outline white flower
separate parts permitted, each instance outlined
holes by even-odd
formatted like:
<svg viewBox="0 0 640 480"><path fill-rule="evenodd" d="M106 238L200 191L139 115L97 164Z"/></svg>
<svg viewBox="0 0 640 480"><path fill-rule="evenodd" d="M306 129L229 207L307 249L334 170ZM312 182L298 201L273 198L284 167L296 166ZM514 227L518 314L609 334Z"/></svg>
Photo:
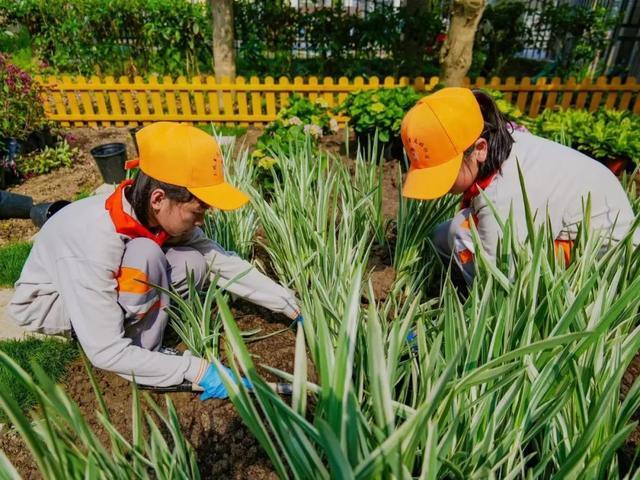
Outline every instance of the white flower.
<svg viewBox="0 0 640 480"><path fill-rule="evenodd" d="M290 125L301 125L302 123L302 121L296 116L289 118L288 123Z"/></svg>
<svg viewBox="0 0 640 480"><path fill-rule="evenodd" d="M317 125L313 124L309 124L304 126L304 132L309 134L314 138L318 138L322 136L322 128Z"/></svg>
<svg viewBox="0 0 640 480"><path fill-rule="evenodd" d="M329 122L329 126L330 130L334 133L337 133L339 130L339 126L337 121L335 118L331 118Z"/></svg>

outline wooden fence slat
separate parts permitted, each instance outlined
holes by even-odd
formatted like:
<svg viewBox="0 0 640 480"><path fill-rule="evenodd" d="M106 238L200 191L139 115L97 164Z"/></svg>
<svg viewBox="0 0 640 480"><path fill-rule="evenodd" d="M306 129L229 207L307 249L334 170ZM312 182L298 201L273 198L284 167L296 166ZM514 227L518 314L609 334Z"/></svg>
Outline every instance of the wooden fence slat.
<svg viewBox="0 0 640 480"><path fill-rule="evenodd" d="M603 93L601 90L597 90L592 93L590 104L589 102L589 111L592 112L597 110L600 106L603 97ZM607 81L606 77L600 76L596 81L596 87L606 89L607 85Z"/></svg>
<svg viewBox="0 0 640 480"><path fill-rule="evenodd" d="M510 102L512 102L513 97L513 93L512 92L516 90L516 81L515 77L508 77L505 82L504 85L503 91L505 92L505 99Z"/></svg>
<svg viewBox="0 0 640 480"><path fill-rule="evenodd" d="M533 118L537 117L539 112L543 97L543 91L545 90L546 82L546 78L542 77L536 81L537 90L533 93L529 110L529 115Z"/></svg>
<svg viewBox="0 0 640 480"><path fill-rule="evenodd" d="M326 76L321 82L314 76L305 81L302 77L295 77L293 82L283 76L276 82L269 76L262 81L254 76L247 80L239 76L234 82L228 78L216 79L212 77L177 78L175 82L169 77L164 77L161 83L155 75L145 81L137 75L131 83L125 76L115 80L111 75L102 79L94 75L89 79L51 76L46 79L34 77L43 87L43 100L48 117L64 125L134 125L162 120L192 122L218 122L262 125L276 118L277 113L288 104L290 95L298 93L314 101L321 97L331 108L344 101L350 92L380 88L392 88L400 86L411 86L417 91L431 91L438 83L438 77L424 78L386 77L382 80L374 76L366 80L360 76L352 80L342 77L336 81ZM618 76L609 83L603 77L592 83L588 78L578 84L573 77L563 84L559 78L540 78L533 84L527 77L518 83L513 76L506 79L477 77L472 86L503 91L506 99L513 102L526 114L535 117L545 108L588 108L592 111L602 106L640 113L640 84L632 77L623 83ZM336 120L343 122L348 119L339 115Z"/></svg>
<svg viewBox="0 0 640 480"><path fill-rule="evenodd" d="M330 108L333 108L335 105L333 92L330 89L334 83L333 78L329 77L324 77L322 85L322 90L325 90L323 97L324 100Z"/></svg>
<svg viewBox="0 0 640 480"><path fill-rule="evenodd" d="M269 118L273 120L276 116L275 94L273 90L274 83L274 79L270 76L266 76L264 83L266 92L265 96L266 98L266 113Z"/></svg>
<svg viewBox="0 0 640 480"><path fill-rule="evenodd" d="M180 107L179 111L185 118L185 120L191 120L192 116L191 101L189 91L188 89L189 85L186 78L183 76L179 76L176 80L175 86L179 93Z"/></svg>
<svg viewBox="0 0 640 480"><path fill-rule="evenodd" d="M625 89L627 89L622 95L620 100L619 107L618 105L619 110L625 110L629 109L629 106L633 95L632 91L638 92L639 89L635 78L630 76L629 76L626 81L624 85Z"/></svg>
<svg viewBox="0 0 640 480"><path fill-rule="evenodd" d="M557 103L559 89L561 84L561 80L560 77L552 77L551 84L548 90L549 92L546 99L545 105L545 109L554 109Z"/></svg>
<svg viewBox="0 0 640 480"><path fill-rule="evenodd" d="M291 88L289 84L289 79L283 75L279 80L279 86L282 90L279 93L279 109L286 108L289 104L289 92Z"/></svg>
<svg viewBox="0 0 640 480"><path fill-rule="evenodd" d="M591 79L586 78L581 81L579 91L576 97L575 108L580 109L584 109L586 102L589 88L592 84Z"/></svg>
<svg viewBox="0 0 640 480"><path fill-rule="evenodd" d="M196 115L200 118L204 117L206 111L205 108L204 97L202 91L195 91L193 95L196 112ZM201 79L198 75L192 79L192 84L195 86L201 86L202 84Z"/></svg>
<svg viewBox="0 0 640 480"><path fill-rule="evenodd" d="M234 114L234 98L236 91L229 77L223 76L219 85L219 90L222 94L222 101L223 115L233 118ZM225 123L228 126L233 125L233 122L229 121Z"/></svg>
<svg viewBox="0 0 640 480"><path fill-rule="evenodd" d="M621 82L620 77L614 77L611 81L609 93L607 95L605 102L605 109L615 109L616 101L618 97L618 91L620 90Z"/></svg>
<svg viewBox="0 0 640 480"><path fill-rule="evenodd" d="M570 107L574 92L577 87L577 83L575 77L570 77L567 82L566 87L563 91L562 99L561 104L563 111Z"/></svg>
<svg viewBox="0 0 640 480"><path fill-rule="evenodd" d="M308 85L317 90L313 91L310 91L308 97L310 101L314 102L318 97L317 88L318 84L318 80L316 76L312 76L308 78Z"/></svg>
<svg viewBox="0 0 640 480"><path fill-rule="evenodd" d="M155 90L160 84L157 76L151 76L149 79L149 87L151 91L151 99L153 110L153 116L163 116L165 113L164 108L164 104L159 90Z"/></svg>
<svg viewBox="0 0 640 480"><path fill-rule="evenodd" d="M122 94L123 101L127 117L132 117L132 118L136 116L136 109L133 100L132 96L131 91L123 91ZM129 85L130 87L130 82L126 76L121 76L119 80L119 84L124 85ZM138 124L134 121L133 123Z"/></svg>
<svg viewBox="0 0 640 480"><path fill-rule="evenodd" d="M80 91L79 95L82 107L83 114L90 116L94 115L93 103L90 95L88 91ZM87 79L83 76L79 76L75 79L79 84L83 84L87 83ZM90 126L97 126L97 122L93 121L87 123Z"/></svg>
<svg viewBox="0 0 640 480"><path fill-rule="evenodd" d="M81 114L79 106L77 99L78 94L73 87L74 81L68 76L63 76L62 80L64 84L68 85L68 88L65 93L65 99L69 109L71 116L80 116ZM75 121L74 124L76 126L81 126L82 122Z"/></svg>
<svg viewBox="0 0 640 480"><path fill-rule="evenodd" d="M144 81L141 76L134 76L134 83L137 87L135 98L136 103L137 103L141 118L143 119L149 116L149 108L147 92L144 88ZM136 122L135 125L138 125L143 123L142 119L140 122ZM204 110L202 113L204 114Z"/></svg>
<svg viewBox="0 0 640 480"><path fill-rule="evenodd" d="M250 79L250 83L255 89L251 94L252 110L251 114L255 117L258 117L262 115L262 97L261 93L258 88L260 84L259 78L253 75ZM254 125L259 126L262 124L254 121Z"/></svg>
<svg viewBox="0 0 640 480"><path fill-rule="evenodd" d="M522 113L527 113L528 93L528 89L531 85L531 79L528 77L524 77L520 84L519 92L517 96L516 105Z"/></svg>
<svg viewBox="0 0 640 480"><path fill-rule="evenodd" d="M248 116L248 109L247 94L243 91L239 91L237 94L237 98L238 112L240 116ZM242 87L246 82L244 77L238 76L235 83ZM248 122L240 122L239 125L244 127L248 126Z"/></svg>

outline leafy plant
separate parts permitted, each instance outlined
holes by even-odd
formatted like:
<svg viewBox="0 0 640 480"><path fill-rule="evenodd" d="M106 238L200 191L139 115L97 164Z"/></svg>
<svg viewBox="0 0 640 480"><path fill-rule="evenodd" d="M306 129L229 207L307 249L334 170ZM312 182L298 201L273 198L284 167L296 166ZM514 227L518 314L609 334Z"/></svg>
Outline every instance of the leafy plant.
<svg viewBox="0 0 640 480"><path fill-rule="evenodd" d="M20 140L26 138L30 133L43 127L46 123L44 108L41 98L41 89L28 73L21 69L11 62L9 57L0 52L0 138L14 138Z"/></svg>
<svg viewBox="0 0 640 480"><path fill-rule="evenodd" d="M385 143L398 136L400 132L400 126L405 114L422 96L411 87L404 88L385 88L361 91L349 94L343 103L337 107L336 113L345 113L349 118L349 123L357 133L373 135L377 131L379 141Z"/></svg>
<svg viewBox="0 0 640 480"><path fill-rule="evenodd" d="M18 157L16 162L18 170L21 174L27 177L35 175L41 175L62 167L70 167L79 156L81 154L79 149L69 145L67 141L63 139L54 148L46 147L42 151L38 151Z"/></svg>

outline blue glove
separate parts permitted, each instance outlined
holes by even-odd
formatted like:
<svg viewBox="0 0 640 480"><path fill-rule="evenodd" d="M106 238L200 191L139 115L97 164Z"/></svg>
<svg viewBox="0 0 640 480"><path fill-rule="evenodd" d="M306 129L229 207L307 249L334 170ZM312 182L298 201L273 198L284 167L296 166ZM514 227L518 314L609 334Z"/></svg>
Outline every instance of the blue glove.
<svg viewBox="0 0 640 480"><path fill-rule="evenodd" d="M302 314L300 314L295 318L296 323L302 325L304 320Z"/></svg>
<svg viewBox="0 0 640 480"><path fill-rule="evenodd" d="M214 364L210 364L202 379L200 380L199 385L205 389L199 400L203 401L211 398L224 399L228 398L228 392L223 383L219 372L217 368ZM222 366L225 370L234 381L236 381L236 376L229 368ZM247 388L251 388L251 384L246 378L241 378L242 382Z"/></svg>

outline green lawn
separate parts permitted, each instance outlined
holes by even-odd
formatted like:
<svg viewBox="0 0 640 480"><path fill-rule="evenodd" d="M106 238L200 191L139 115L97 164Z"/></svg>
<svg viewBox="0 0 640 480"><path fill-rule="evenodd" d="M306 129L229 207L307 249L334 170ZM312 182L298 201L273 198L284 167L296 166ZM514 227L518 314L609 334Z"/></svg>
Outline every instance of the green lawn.
<svg viewBox="0 0 640 480"><path fill-rule="evenodd" d="M7 245L9 246L0 247L0 287L11 287L16 282L20 275L23 266L28 256L32 246L31 243L23 242Z"/></svg>
<svg viewBox="0 0 640 480"><path fill-rule="evenodd" d="M37 363L42 367L51 379L57 382L61 380L65 374L68 364L78 356L79 351L76 343L55 338L38 338L33 337L20 340L6 340L0 341L0 350L7 354L23 368L33 375L32 364ZM31 390L27 390L21 382L9 371L4 367L0 365L0 388L6 391L11 391L18 405L26 412L37 402ZM0 409L0 422L5 422L9 420L4 411Z"/></svg>

